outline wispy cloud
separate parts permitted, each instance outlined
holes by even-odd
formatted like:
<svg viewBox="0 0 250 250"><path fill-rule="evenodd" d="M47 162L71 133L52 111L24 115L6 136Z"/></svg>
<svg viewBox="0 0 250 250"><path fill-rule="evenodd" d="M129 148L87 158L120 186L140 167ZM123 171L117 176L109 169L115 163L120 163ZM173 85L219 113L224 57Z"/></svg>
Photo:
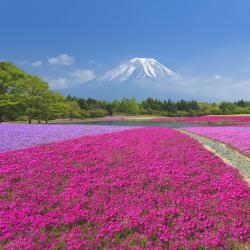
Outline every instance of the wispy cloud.
<svg viewBox="0 0 250 250"><path fill-rule="evenodd" d="M50 85L51 89L60 89L67 88L68 86L68 80L65 78L60 78L56 79L47 81L49 82L49 87Z"/></svg>
<svg viewBox="0 0 250 250"><path fill-rule="evenodd" d="M218 74L216 76L215 74L213 78L216 80L218 80L222 79L222 76Z"/></svg>
<svg viewBox="0 0 250 250"><path fill-rule="evenodd" d="M218 101L227 100L235 100L242 99L249 100L250 92L250 79L237 80L232 78L216 77L201 77L184 76L180 79L170 80L166 82L160 82L155 84L152 88L157 88L168 93L178 93L188 98L192 98L202 100ZM144 85L144 87L152 87L148 86Z"/></svg>
<svg viewBox="0 0 250 250"><path fill-rule="evenodd" d="M72 65L75 61L74 57L66 54L62 54L55 57L52 57L48 59L48 63L52 65L63 65L67 66Z"/></svg>
<svg viewBox="0 0 250 250"><path fill-rule="evenodd" d="M70 75L72 79L76 84L80 84L93 80L95 78L95 74L93 70L87 69L78 69L74 71L70 74Z"/></svg>
<svg viewBox="0 0 250 250"><path fill-rule="evenodd" d="M57 79L54 79L48 80L49 84L52 89L61 89L73 87L77 85L85 83L95 79L95 73L93 70L89 69L77 69L70 73L69 73L67 77L61 77Z"/></svg>
<svg viewBox="0 0 250 250"><path fill-rule="evenodd" d="M22 65L26 65L30 64L30 61L26 60L24 60L20 62L17 62L17 64Z"/></svg>
<svg viewBox="0 0 250 250"><path fill-rule="evenodd" d="M39 61L32 62L31 65L33 67L41 67L43 63L41 60L37 60Z"/></svg>

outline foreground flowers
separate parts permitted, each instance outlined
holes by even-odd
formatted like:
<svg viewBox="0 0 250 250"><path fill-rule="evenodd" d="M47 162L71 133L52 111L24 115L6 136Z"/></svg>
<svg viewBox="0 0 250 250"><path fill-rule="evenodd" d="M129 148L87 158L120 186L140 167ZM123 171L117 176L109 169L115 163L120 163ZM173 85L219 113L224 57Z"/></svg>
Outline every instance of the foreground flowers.
<svg viewBox="0 0 250 250"><path fill-rule="evenodd" d="M0 132L1 136L0 145L0 152L4 152L11 151L37 145L45 144L55 142L61 140L69 139L78 137L99 134L108 133L112 132L125 130L131 128L127 126L104 126L82 125L39 125L11 124L0 124Z"/></svg>
<svg viewBox="0 0 250 250"><path fill-rule="evenodd" d="M250 126L224 126L222 127L200 127L186 128L187 131L195 133L209 138L215 140L219 141L228 145L236 149L245 154L250 156Z"/></svg>
<svg viewBox="0 0 250 250"><path fill-rule="evenodd" d="M174 117L156 118L152 119L153 121L158 122L207 122L211 123L222 122L239 122L243 123L246 122L250 122L250 116L202 116L198 117Z"/></svg>
<svg viewBox="0 0 250 250"><path fill-rule="evenodd" d="M249 246L250 196L250 189L242 179L237 170L224 163L222 160L203 148L199 143L187 136L172 129L162 128L143 128L124 131L117 133L88 137L7 153L0 154L0 194L1 198L0 209L0 248L7 249L124 249L130 248L137 249L147 248L152 249L168 248L173 249L181 248L192 249L204 248L211 249L231 249L235 247Z"/></svg>

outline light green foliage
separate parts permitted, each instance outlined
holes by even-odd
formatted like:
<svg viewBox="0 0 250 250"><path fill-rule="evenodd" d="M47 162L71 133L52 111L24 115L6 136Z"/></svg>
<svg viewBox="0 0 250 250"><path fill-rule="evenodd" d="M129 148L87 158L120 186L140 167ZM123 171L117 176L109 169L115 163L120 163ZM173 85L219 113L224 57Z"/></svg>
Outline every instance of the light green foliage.
<svg viewBox="0 0 250 250"><path fill-rule="evenodd" d="M95 118L103 117L108 115L108 112L104 109L97 109L89 111L89 116Z"/></svg>
<svg viewBox="0 0 250 250"><path fill-rule="evenodd" d="M49 89L48 84L38 77L29 75L17 67L13 64L8 62L1 62L0 65L0 123L5 119L12 120L26 116L31 124L32 119L37 119L39 123L43 118L47 123L49 119L53 119L62 116L66 109L64 97L57 93L51 92Z"/></svg>
<svg viewBox="0 0 250 250"><path fill-rule="evenodd" d="M135 98L127 99L129 98L126 98L122 99L122 100L120 104L120 111L126 114L138 114L140 112L140 108L138 103Z"/></svg>
<svg viewBox="0 0 250 250"><path fill-rule="evenodd" d="M67 103L67 107L68 119L69 117L72 121L73 118L81 118L81 109L78 103L79 102L72 100L74 101L68 101Z"/></svg>
<svg viewBox="0 0 250 250"><path fill-rule="evenodd" d="M13 64L8 62L1 62L0 65L0 122L2 122L4 115L11 109L9 108L13 108L18 105L22 105L22 97L25 90L25 79L26 75L23 71L18 68Z"/></svg>

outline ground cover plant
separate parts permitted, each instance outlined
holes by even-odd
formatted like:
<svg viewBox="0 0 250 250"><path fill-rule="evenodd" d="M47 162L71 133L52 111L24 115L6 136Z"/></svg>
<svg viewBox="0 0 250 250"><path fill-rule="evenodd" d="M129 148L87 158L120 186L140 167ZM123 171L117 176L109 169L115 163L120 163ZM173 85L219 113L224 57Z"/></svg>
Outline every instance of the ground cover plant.
<svg viewBox="0 0 250 250"><path fill-rule="evenodd" d="M237 170L226 164L222 160L205 149L195 140L173 129L156 127L133 129L111 134L105 134L79 138L57 143L30 148L13 152L1 153L0 161L0 248L7 249L144 249L231 249L249 246L250 196L250 189Z"/></svg>
<svg viewBox="0 0 250 250"><path fill-rule="evenodd" d="M0 145L0 152L4 152L21 149L27 147L55 142L60 140L64 140L78 137L113 132L133 128L128 126L105 126L83 125L52 125L18 124L0 124L0 132L1 136Z"/></svg>
<svg viewBox="0 0 250 250"><path fill-rule="evenodd" d="M186 128L187 131L198 134L199 135L207 137L211 139L219 141L228 145L232 147L245 154L250 156L250 126L224 126L220 127L198 127Z"/></svg>
<svg viewBox="0 0 250 250"><path fill-rule="evenodd" d="M201 116L197 117L170 117L156 118L152 119L152 121L159 122L209 122L213 123L220 122L239 122L243 123L246 122L250 122L250 116Z"/></svg>

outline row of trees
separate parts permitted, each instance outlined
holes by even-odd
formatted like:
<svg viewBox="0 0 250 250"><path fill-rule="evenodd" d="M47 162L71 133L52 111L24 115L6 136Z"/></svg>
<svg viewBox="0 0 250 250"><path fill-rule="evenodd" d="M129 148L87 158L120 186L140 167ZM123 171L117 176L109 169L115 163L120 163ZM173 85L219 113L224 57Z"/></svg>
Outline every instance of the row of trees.
<svg viewBox="0 0 250 250"><path fill-rule="evenodd" d="M82 111L87 118L89 112L94 117L117 114L135 115L142 114L156 115L171 116L190 116L213 115L242 114L250 114L250 102L245 101L231 102L214 103L198 102L193 100L189 101L182 100L178 101L165 100L161 100L150 98L139 102L134 98L125 98L121 100L115 100L111 102L103 101L96 100L91 98L85 99L70 96L66 96L66 100L71 102L78 106L78 113L79 115Z"/></svg>
<svg viewBox="0 0 250 250"><path fill-rule="evenodd" d="M132 115L143 114L170 116L195 116L215 114L250 114L250 102L245 101L214 103L199 103L193 100L189 101L182 100L178 101L164 100L149 98L139 103L135 98L125 98L121 100L107 101L101 100L97 100L90 98L86 99L70 96L64 97L60 94L49 90L48 84L38 77L27 74L13 64L8 62L0 62L0 122L7 120L28 120L30 124L35 118L39 124L42 121L48 122L50 120L58 118L78 118L101 117L109 115L120 114Z"/></svg>

